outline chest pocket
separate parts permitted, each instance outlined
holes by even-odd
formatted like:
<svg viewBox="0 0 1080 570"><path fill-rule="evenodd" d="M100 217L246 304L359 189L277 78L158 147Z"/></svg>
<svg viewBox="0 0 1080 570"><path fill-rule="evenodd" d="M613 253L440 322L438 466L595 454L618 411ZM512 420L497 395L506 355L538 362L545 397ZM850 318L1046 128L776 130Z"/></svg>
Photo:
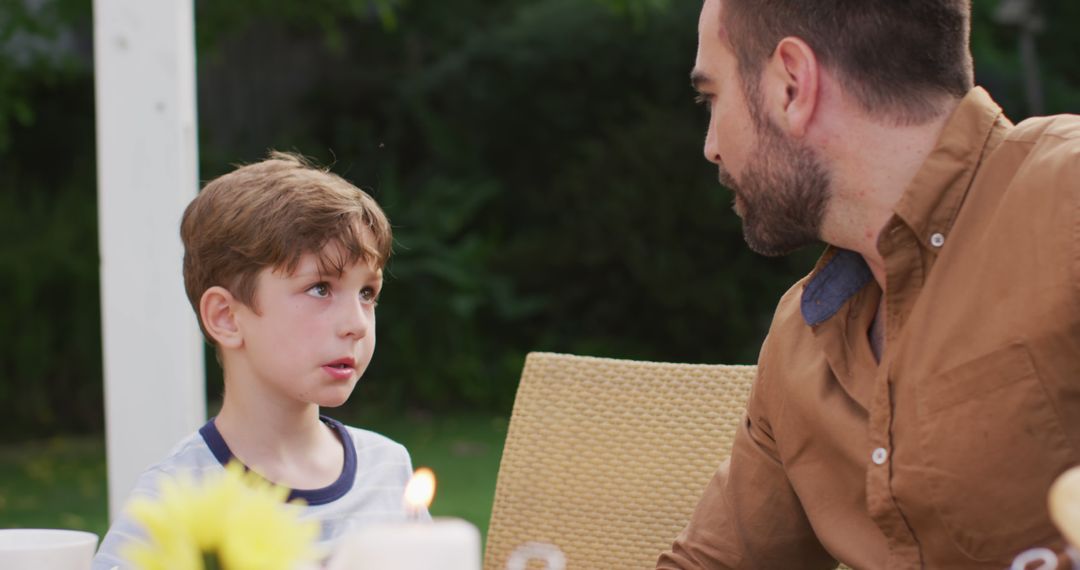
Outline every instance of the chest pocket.
<svg viewBox="0 0 1080 570"><path fill-rule="evenodd" d="M1070 446L1043 384L1039 380L1031 355L1022 343L1013 343L926 380L918 386L916 407L919 423L919 441L927 469L928 489L936 510L957 546L972 559L983 561L1009 560L1019 551L1058 536L1047 515L1046 494L1053 479L1077 460Z"/></svg>

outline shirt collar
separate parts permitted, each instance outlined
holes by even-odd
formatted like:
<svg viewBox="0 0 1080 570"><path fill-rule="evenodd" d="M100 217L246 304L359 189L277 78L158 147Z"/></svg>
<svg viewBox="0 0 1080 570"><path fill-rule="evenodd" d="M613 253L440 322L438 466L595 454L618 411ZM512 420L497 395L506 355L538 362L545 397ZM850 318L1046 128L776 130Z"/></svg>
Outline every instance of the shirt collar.
<svg viewBox="0 0 1080 570"><path fill-rule="evenodd" d="M1002 138L991 136L1007 123L1000 108L983 88L975 87L963 98L948 120L934 148L928 156L894 208L894 212L911 230L925 248L934 250L944 242L932 243L936 234L946 238L971 184L978 166L987 152Z"/></svg>
<svg viewBox="0 0 1080 570"><path fill-rule="evenodd" d="M895 213L919 238L924 247L933 248L931 241L933 234L947 235L983 156L1001 140L1000 131L1007 123L1000 108L982 88L975 87L964 97L947 122L938 141L895 207ZM829 247L806 283L801 300L801 313L808 326L819 325L837 313L845 303L874 277L862 256L852 251Z"/></svg>
<svg viewBox="0 0 1080 570"><path fill-rule="evenodd" d="M852 251L835 248L830 248L823 257L813 275L805 287L802 295L800 308L805 322L811 326L815 326L829 319L856 293L872 279L872 273L861 255Z"/></svg>
<svg viewBox="0 0 1080 570"><path fill-rule="evenodd" d="M312 506L327 504L339 499L349 492L355 482L357 463L357 450L346 426L331 418L320 415L320 420L335 431L343 445L344 459L343 469L337 480L325 487L314 489L290 489L286 502L299 499ZM199 433L214 456L223 467L236 458L216 426L215 417L211 419L199 429ZM249 470L248 466L241 463L245 471Z"/></svg>

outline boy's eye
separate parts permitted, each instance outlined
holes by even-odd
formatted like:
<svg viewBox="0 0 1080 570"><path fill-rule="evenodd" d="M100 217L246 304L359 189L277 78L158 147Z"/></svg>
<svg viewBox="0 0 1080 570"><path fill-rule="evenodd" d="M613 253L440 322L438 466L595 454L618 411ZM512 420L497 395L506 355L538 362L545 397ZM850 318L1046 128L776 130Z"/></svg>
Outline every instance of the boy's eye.
<svg viewBox="0 0 1080 570"><path fill-rule="evenodd" d="M307 291L308 294L314 297L323 298L327 297L330 293L330 288L328 283L324 282L313 284Z"/></svg>
<svg viewBox="0 0 1080 570"><path fill-rule="evenodd" d="M377 300L378 295L374 288L370 287L365 287L361 290L360 295L361 301L366 304L374 304Z"/></svg>

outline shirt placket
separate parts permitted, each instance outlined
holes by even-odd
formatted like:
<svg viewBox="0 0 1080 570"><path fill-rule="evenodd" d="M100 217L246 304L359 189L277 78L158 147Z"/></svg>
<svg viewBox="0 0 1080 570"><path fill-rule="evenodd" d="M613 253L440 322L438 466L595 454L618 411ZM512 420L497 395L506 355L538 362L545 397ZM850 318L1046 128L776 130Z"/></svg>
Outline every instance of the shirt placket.
<svg viewBox="0 0 1080 570"><path fill-rule="evenodd" d="M922 557L918 542L897 502L894 491L893 444L892 428L895 415L895 379L892 374L893 349L903 329L904 320L922 287L923 275L919 243L908 227L895 216L885 228L878 245L885 262L886 284L884 293L885 327L885 349L875 378L873 395L869 409L866 487L868 512L889 542L888 568L908 568L922 566Z"/></svg>

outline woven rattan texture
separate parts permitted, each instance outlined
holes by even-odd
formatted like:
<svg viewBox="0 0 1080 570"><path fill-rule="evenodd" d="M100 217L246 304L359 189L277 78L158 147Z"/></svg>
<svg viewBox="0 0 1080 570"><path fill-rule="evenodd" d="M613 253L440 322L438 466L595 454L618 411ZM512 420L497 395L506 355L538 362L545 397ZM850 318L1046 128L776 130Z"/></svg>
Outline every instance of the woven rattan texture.
<svg viewBox="0 0 1080 570"><path fill-rule="evenodd" d="M665 550L687 521L705 485L728 452L742 415L755 371L753 366L697 365L627 361L533 352L526 360L501 461L485 557L484 570L502 570L512 549L533 540L557 545L566 553L568 570L584 570L653 568L660 551ZM528 569L543 568L540 563L531 563Z"/></svg>

